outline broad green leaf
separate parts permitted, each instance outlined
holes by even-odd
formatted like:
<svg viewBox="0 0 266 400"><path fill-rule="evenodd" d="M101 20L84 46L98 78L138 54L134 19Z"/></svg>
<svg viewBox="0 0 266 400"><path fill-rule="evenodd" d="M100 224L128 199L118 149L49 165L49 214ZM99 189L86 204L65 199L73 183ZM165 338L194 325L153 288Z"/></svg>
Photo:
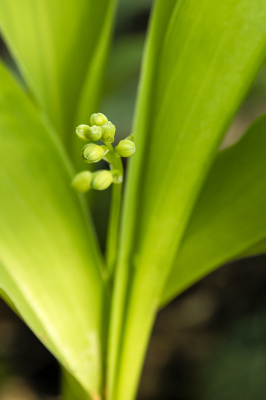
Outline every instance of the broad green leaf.
<svg viewBox="0 0 266 400"><path fill-rule="evenodd" d="M88 119L92 109L98 104L103 70L106 58L116 0L102 0L96 2L92 0L67 0L63 1L43 0L1 0L0 5L0 18L1 30L12 52L27 83L60 134L64 137L73 130L76 122L77 114L81 114Z"/></svg>
<svg viewBox="0 0 266 400"><path fill-rule="evenodd" d="M252 256L258 255L266 253L266 239L263 239L246 250L237 257L240 258Z"/></svg>
<svg viewBox="0 0 266 400"><path fill-rule="evenodd" d="M233 116L240 104L264 59L266 50L266 1L251 2L247 0L226 0L222 2L187 0L179 0L169 14L169 3L158 0L151 29L151 37L148 52L148 59L144 65L143 78L134 128L137 152L132 160L128 177L122 226L116 295L116 305L128 295L126 313L114 311L113 318L114 346L121 355L116 388L116 400L121 400L126 397L131 399L135 390L147 341L160 299L161 293L179 247L188 221L202 185L211 166L221 140ZM132 275L125 294L122 289L127 279L126 273L129 269ZM166 14L168 19L161 25L161 20Z"/></svg>
<svg viewBox="0 0 266 400"><path fill-rule="evenodd" d="M35 108L4 68L0 64L0 138L1 142L0 151L1 166L0 174L0 288L14 305L18 312L38 337L88 392L99 393L101 383L102 363L102 349L101 339L103 335L102 312L105 298L103 281L100 273L101 263L96 242L91 228L86 221L87 217L76 194L69 186L73 172L56 134L45 120L41 119Z"/></svg>
<svg viewBox="0 0 266 400"><path fill-rule="evenodd" d="M62 369L62 391L59 397L63 400L91 400L91 397L86 393L82 387L76 379L74 379L73 375L69 374L68 371L63 368ZM95 400L97 399L97 396L95 396Z"/></svg>
<svg viewBox="0 0 266 400"><path fill-rule="evenodd" d="M187 287L211 271L216 267L241 255L261 252L263 248L263 240L266 236L266 189L265 185L266 167L266 116L264 115L251 125L244 137L236 144L220 153L213 166L200 196L183 239L182 244L164 290L162 300L164 304Z"/></svg>
<svg viewBox="0 0 266 400"><path fill-rule="evenodd" d="M107 377L108 399L112 400L116 399L116 382L119 365L119 357L121 352L122 342L122 331L124 327L124 321L126 298L129 292L128 288L129 280L129 263L124 260L128 254L133 232L134 218L130 218L130 214L122 219L121 226L124 240L120 248L121 253L118 262L116 277L114 284L114 289L111 313L110 330L109 334L108 363ZM144 72L142 72L139 88L139 97L137 105L137 113L140 119L138 130L138 149L134 158L139 158L141 149L144 145L145 137L145 132L149 119L149 99L155 78L155 69L160 48L162 44L165 31L173 9L177 0L170 0L167 2L157 1L150 24L149 32L144 50L144 54L142 63ZM134 175L131 171L129 167L130 186L126 186L126 196L130 199L130 188L136 191L140 169L135 165ZM129 207L133 209L133 204ZM130 204L128 200L126 204Z"/></svg>
<svg viewBox="0 0 266 400"><path fill-rule="evenodd" d="M13 311L14 312L19 315L18 312L16 308L9 297L8 297L4 291L0 288L0 296L4 301Z"/></svg>

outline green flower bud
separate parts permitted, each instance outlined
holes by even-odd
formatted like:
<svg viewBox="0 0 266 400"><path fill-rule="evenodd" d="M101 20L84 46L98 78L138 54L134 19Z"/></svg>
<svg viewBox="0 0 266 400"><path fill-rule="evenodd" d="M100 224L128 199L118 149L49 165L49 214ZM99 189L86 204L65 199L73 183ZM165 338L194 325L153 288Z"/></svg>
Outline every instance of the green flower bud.
<svg viewBox="0 0 266 400"><path fill-rule="evenodd" d="M118 155L122 157L128 157L132 156L135 152L136 149L135 146L134 142L126 139L125 140L121 140L118 145L119 146L116 146L115 150Z"/></svg>
<svg viewBox="0 0 266 400"><path fill-rule="evenodd" d="M101 139L102 135L102 128L100 126L94 125L93 126L89 127L91 126L87 127L89 128L86 133L87 137L93 141L97 141L97 140Z"/></svg>
<svg viewBox="0 0 266 400"><path fill-rule="evenodd" d="M81 193L84 193L89 190L91 186L91 182L93 174L89 171L83 171L79 173L73 178L71 185L75 190Z"/></svg>
<svg viewBox="0 0 266 400"><path fill-rule="evenodd" d="M78 137L82 140L88 141L88 137L86 135L88 131L91 128L87 125L82 125L84 124L80 125L76 128L76 133Z"/></svg>
<svg viewBox="0 0 266 400"><path fill-rule="evenodd" d="M108 122L108 120L106 116L104 114L100 113L95 113L91 115L90 120L90 124L93 125L101 126Z"/></svg>
<svg viewBox="0 0 266 400"><path fill-rule="evenodd" d="M107 188L112 184L113 180L113 176L111 172L107 170L101 170L94 173L91 182L91 187L96 190L104 190Z"/></svg>
<svg viewBox="0 0 266 400"><path fill-rule="evenodd" d="M108 142L112 143L114 140L115 133L116 131L116 127L109 121L103 125L102 128L102 139L104 142Z"/></svg>
<svg viewBox="0 0 266 400"><path fill-rule="evenodd" d="M102 147L92 143L90 143L83 148L82 155L84 161L88 163L96 163L102 159L104 155L105 152L103 148Z"/></svg>

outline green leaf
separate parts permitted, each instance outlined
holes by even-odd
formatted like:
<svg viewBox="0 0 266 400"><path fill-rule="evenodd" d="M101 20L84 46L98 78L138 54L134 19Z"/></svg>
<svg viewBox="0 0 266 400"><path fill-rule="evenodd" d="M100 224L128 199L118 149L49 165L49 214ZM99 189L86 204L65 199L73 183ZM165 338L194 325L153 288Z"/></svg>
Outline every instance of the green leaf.
<svg viewBox="0 0 266 400"><path fill-rule="evenodd" d="M16 308L18 312L38 337L87 391L99 393L102 376L102 312L105 298L103 281L100 273L101 263L97 246L91 227L86 223L87 217L76 194L69 186L73 172L65 153L54 132L45 120L41 119L35 108L4 68L0 64L0 138L1 142L0 151L1 166L0 173L0 208L1 212L0 225L0 287Z"/></svg>
<svg viewBox="0 0 266 400"><path fill-rule="evenodd" d="M0 4L0 12L1 30L12 52L27 83L60 134L64 137L73 130L76 123L77 113L88 119L92 109L96 107L99 99L102 76L109 42L116 0L104 0L96 2L92 0L67 0L63 1L43 0L26 0L22 2L17 1L3 0Z"/></svg>
<svg viewBox="0 0 266 400"><path fill-rule="evenodd" d="M146 345L159 303L162 290L173 263L196 200L216 153L221 140L233 116L244 97L265 57L266 46L266 1L262 0L251 4L249 0L226 0L222 2L186 0L179 0L169 14L169 2L158 1L152 24L147 58L144 62L143 81L141 88L134 129L137 151L131 163L128 177L124 211L122 223L121 246L116 287L116 300L113 311L113 343L117 357L121 354L116 391L116 400L126 398L131 399L135 390ZM120 305L120 313L114 308L128 296L126 313ZM122 289L126 281L130 282L124 294ZM129 270L132 275L129 280L127 275ZM166 14L168 19L162 21Z"/></svg>
<svg viewBox="0 0 266 400"><path fill-rule="evenodd" d="M244 137L236 144L220 153L215 162L202 191L183 239L181 247L165 288L162 298L163 305L187 287L211 271L216 267L241 255L262 252L266 231L266 215L265 211L266 197L265 177L266 173L266 114L251 125Z"/></svg>
<svg viewBox="0 0 266 400"><path fill-rule="evenodd" d="M266 253L266 239L263 239L249 248L239 255L238 256L237 258L241 258L246 257L258 255Z"/></svg>
<svg viewBox="0 0 266 400"><path fill-rule="evenodd" d="M81 385L76 381L72 375L67 372L63 367L62 370L62 391L59 397L63 400L91 400L91 397L87 394L89 393L85 392Z"/></svg>
<svg viewBox="0 0 266 400"><path fill-rule="evenodd" d="M120 257L118 261L117 271L115 280L112 306L109 339L107 381L108 393L109 399L115 399L116 382L118 370L118 365L122 344L122 332L124 321L126 298L129 292L128 288L129 278L129 263L125 261L125 256L128 254L133 232L134 218L131 219L130 212L127 217L122 219L121 227L124 237L122 247L120 244ZM143 62L143 70L139 87L139 97L137 105L137 113L140 119L138 130L138 149L134 159L139 158L141 148L144 147L144 142L149 116L148 110L150 93L155 79L155 68L160 48L162 44L165 30L176 0L166 2L157 2L150 25L149 33L144 50ZM136 169L132 175L131 171L133 170L129 168L129 176L130 186L126 185L126 196L130 199L130 189L134 187L136 192L140 170L135 164ZM133 207L135 200L132 199L132 203L127 212ZM129 205L129 199L126 203Z"/></svg>
<svg viewBox="0 0 266 400"><path fill-rule="evenodd" d="M12 302L11 300L1 288L0 289L0 296L4 301L12 310L15 313L19 316L20 316L18 312L18 311L15 306Z"/></svg>

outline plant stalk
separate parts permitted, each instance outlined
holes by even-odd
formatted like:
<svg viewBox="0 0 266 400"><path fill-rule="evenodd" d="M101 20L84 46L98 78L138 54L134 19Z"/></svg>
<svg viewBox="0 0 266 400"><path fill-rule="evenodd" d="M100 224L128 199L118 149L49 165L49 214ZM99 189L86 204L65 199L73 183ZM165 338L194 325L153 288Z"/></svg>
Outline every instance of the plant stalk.
<svg viewBox="0 0 266 400"><path fill-rule="evenodd" d="M112 280L114 272L114 268L117 256L118 246L119 228L121 208L122 188L122 183L118 184L113 184L112 190L112 194L110 212L108 227L107 237L106 260L107 267L109 272L110 278Z"/></svg>
<svg viewBox="0 0 266 400"><path fill-rule="evenodd" d="M106 262L109 274L109 278L112 283L113 278L114 270L118 251L119 230L121 210L123 182L117 183L114 182L112 186L112 191L110 211L108 226L107 236L106 253ZM106 156L106 160L110 163L111 170L117 171L119 175L123 177L123 167L121 159L114 150L112 144L106 144L109 150Z"/></svg>

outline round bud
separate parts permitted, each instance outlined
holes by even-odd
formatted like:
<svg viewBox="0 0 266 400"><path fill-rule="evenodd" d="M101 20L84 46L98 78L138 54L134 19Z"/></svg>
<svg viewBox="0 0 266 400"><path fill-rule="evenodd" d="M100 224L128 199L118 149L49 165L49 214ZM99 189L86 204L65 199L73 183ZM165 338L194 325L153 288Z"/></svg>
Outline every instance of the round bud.
<svg viewBox="0 0 266 400"><path fill-rule="evenodd" d="M86 133L87 137L93 141L97 141L97 140L101 139L102 135L102 128L100 126L94 125L90 127Z"/></svg>
<svg viewBox="0 0 266 400"><path fill-rule="evenodd" d="M135 152L136 149L135 146L134 142L126 139L125 140L121 140L118 145L119 146L116 146L115 150L118 155L122 157L128 157L132 156Z"/></svg>
<svg viewBox="0 0 266 400"><path fill-rule="evenodd" d="M84 161L88 163L96 163L102 159L104 155L105 152L103 148L102 147L92 143L90 143L83 148L82 155Z"/></svg>
<svg viewBox="0 0 266 400"><path fill-rule="evenodd" d="M113 181L113 177L111 172L107 170L102 170L94 173L91 182L91 187L96 190L104 190L109 187L112 183Z"/></svg>
<svg viewBox="0 0 266 400"><path fill-rule="evenodd" d="M91 128L87 125L82 125L84 124L80 125L76 128L76 133L78 137L82 140L88 141L88 137L86 135L88 131Z"/></svg>
<svg viewBox="0 0 266 400"><path fill-rule="evenodd" d="M72 181L71 186L77 191L81 193L84 193L90 189L91 185L92 176L93 174L89 171L83 171L75 175L74 179Z"/></svg>
<svg viewBox="0 0 266 400"><path fill-rule="evenodd" d="M102 126L102 139L104 142L108 142L112 143L114 141L115 131L116 133L116 128L109 120L107 123Z"/></svg>
<svg viewBox="0 0 266 400"><path fill-rule="evenodd" d="M108 120L106 116L104 114L100 113L95 113L91 115L90 120L90 124L93 125L101 126L108 122Z"/></svg>

